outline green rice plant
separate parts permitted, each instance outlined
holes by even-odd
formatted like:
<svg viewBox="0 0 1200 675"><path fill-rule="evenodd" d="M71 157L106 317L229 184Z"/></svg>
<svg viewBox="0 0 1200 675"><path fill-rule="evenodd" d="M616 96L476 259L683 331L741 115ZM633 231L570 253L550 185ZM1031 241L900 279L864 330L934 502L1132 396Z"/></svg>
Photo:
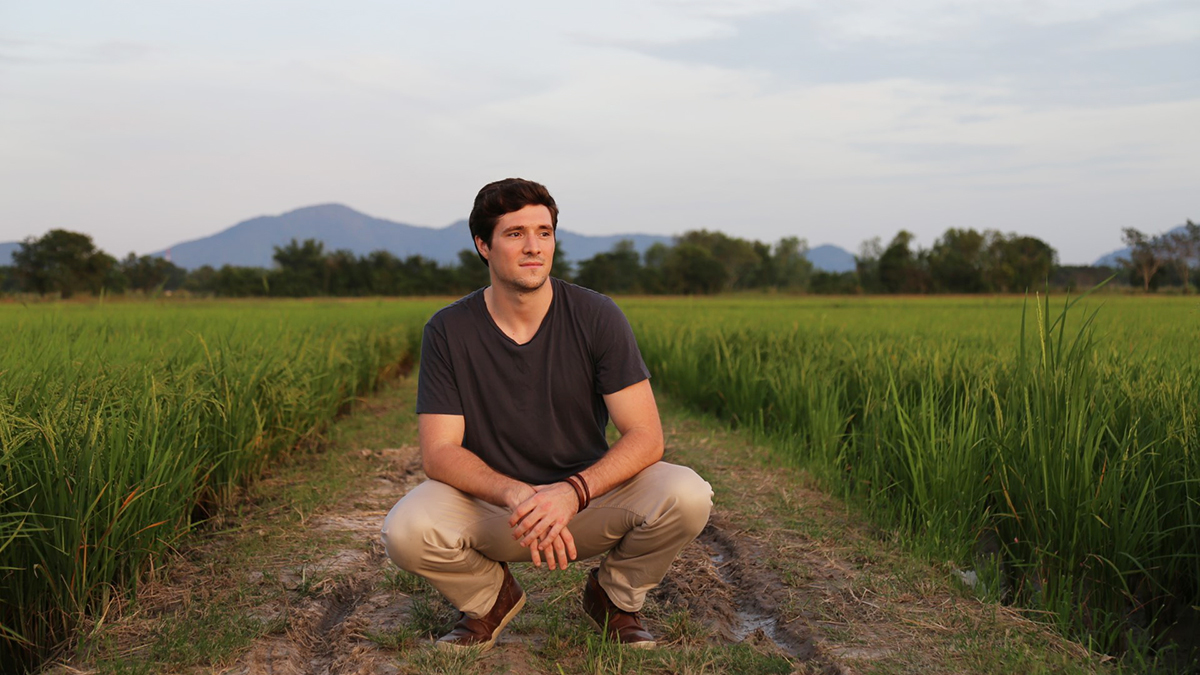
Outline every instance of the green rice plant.
<svg viewBox="0 0 1200 675"><path fill-rule="evenodd" d="M0 327L11 337L0 357L0 547L0 671L33 668L39 655L71 636L80 625L102 623L114 601L134 587L153 561L221 504L232 489L305 440L397 363L412 360L420 325L435 303L198 302L0 307Z"/></svg>

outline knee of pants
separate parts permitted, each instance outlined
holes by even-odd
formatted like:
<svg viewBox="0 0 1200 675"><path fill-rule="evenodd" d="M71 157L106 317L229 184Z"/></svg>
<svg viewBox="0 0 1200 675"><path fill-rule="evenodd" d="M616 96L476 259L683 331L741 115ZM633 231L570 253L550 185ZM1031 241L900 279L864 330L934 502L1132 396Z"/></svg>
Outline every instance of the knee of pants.
<svg viewBox="0 0 1200 675"><path fill-rule="evenodd" d="M693 536L699 535L707 523L711 512L713 492L711 486L694 471L686 467L677 467L661 485L660 489L674 501L673 509L678 511L680 525Z"/></svg>
<svg viewBox="0 0 1200 675"><path fill-rule="evenodd" d="M425 560L436 525L435 520L422 508L407 508L402 499L389 513L385 520L381 533L381 539L389 557L397 567L415 573Z"/></svg>

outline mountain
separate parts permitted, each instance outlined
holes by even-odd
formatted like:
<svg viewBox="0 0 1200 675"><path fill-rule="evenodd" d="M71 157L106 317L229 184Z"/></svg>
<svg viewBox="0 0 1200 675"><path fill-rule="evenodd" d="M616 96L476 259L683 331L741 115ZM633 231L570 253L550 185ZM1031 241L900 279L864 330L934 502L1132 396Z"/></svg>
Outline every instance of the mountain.
<svg viewBox="0 0 1200 675"><path fill-rule="evenodd" d="M0 266L8 266L13 264L11 255L20 248L20 242L4 242L0 244Z"/></svg>
<svg viewBox="0 0 1200 675"><path fill-rule="evenodd" d="M856 271L856 263L855 256L837 246L826 244L817 247L808 251L807 258L817 270L837 273Z"/></svg>
<svg viewBox="0 0 1200 675"><path fill-rule="evenodd" d="M1113 251L1102 256L1092 263L1095 266L1122 267L1121 258L1128 259L1131 253L1131 249L1127 247ZM1186 231L1186 225L1179 225L1168 232L1168 234L1179 233Z"/></svg>
<svg viewBox="0 0 1200 675"><path fill-rule="evenodd" d="M170 250L170 259L179 266L192 269L205 265L216 267L224 265L270 267L273 263L273 247L285 245L291 240L315 239L323 242L326 252L345 248L360 256L378 250L387 250L401 258L419 254L445 264L456 264L459 250L472 248L467 221L461 220L442 228L422 227L371 217L339 204L326 204L302 208L277 216L264 216L244 221L212 236L181 243L150 255L163 256ZM632 239L637 250L643 252L656 242L671 244L671 237L639 234L592 236L561 230L556 234L568 261L579 261L609 250L621 239Z"/></svg>

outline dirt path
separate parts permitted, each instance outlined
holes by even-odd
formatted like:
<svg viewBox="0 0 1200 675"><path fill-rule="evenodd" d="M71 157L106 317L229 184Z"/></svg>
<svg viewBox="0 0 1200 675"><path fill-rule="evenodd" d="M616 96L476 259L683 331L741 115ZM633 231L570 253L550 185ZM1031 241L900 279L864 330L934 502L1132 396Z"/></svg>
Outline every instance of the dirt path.
<svg viewBox="0 0 1200 675"><path fill-rule="evenodd" d="M210 535L175 561L159 582L146 585L121 620L96 632L57 672L214 672L251 675L495 672L529 673L906 672L1093 672L1097 659L1004 609L970 600L951 580L953 570L910 559L885 534L854 520L843 505L810 487L805 474L778 466L768 453L745 438L664 402L669 459L692 466L713 483L717 495L712 520L697 541L685 549L662 585L652 593L645 613L663 648L647 653L624 653L593 638L578 606L584 575L597 561L584 561L558 574L518 564L513 568L531 600L490 653L454 657L429 648L453 616L451 608L422 581L391 569L377 536L386 511L401 495L424 479L414 441L413 382L403 381L361 404L332 429L326 453L262 480L248 497L232 531ZM231 624L248 626L223 640L208 640Z"/></svg>

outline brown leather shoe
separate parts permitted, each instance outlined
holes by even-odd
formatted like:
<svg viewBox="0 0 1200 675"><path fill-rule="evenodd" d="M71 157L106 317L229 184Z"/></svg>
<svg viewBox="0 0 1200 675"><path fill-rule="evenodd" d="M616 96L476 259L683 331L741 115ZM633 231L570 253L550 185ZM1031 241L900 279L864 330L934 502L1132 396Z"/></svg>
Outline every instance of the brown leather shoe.
<svg viewBox="0 0 1200 675"><path fill-rule="evenodd" d="M586 614L593 624L612 641L633 648L653 648L656 644L652 635L643 627L639 614L623 611L614 605L598 581L597 568L590 572L583 594L583 607Z"/></svg>
<svg viewBox="0 0 1200 675"><path fill-rule="evenodd" d="M453 629L435 643L438 648L452 650L479 648L484 652L492 647L500 633L523 606L526 600L525 594L509 570L507 564L501 563L504 573L501 589L494 604L487 614L479 618L472 618L463 613Z"/></svg>

